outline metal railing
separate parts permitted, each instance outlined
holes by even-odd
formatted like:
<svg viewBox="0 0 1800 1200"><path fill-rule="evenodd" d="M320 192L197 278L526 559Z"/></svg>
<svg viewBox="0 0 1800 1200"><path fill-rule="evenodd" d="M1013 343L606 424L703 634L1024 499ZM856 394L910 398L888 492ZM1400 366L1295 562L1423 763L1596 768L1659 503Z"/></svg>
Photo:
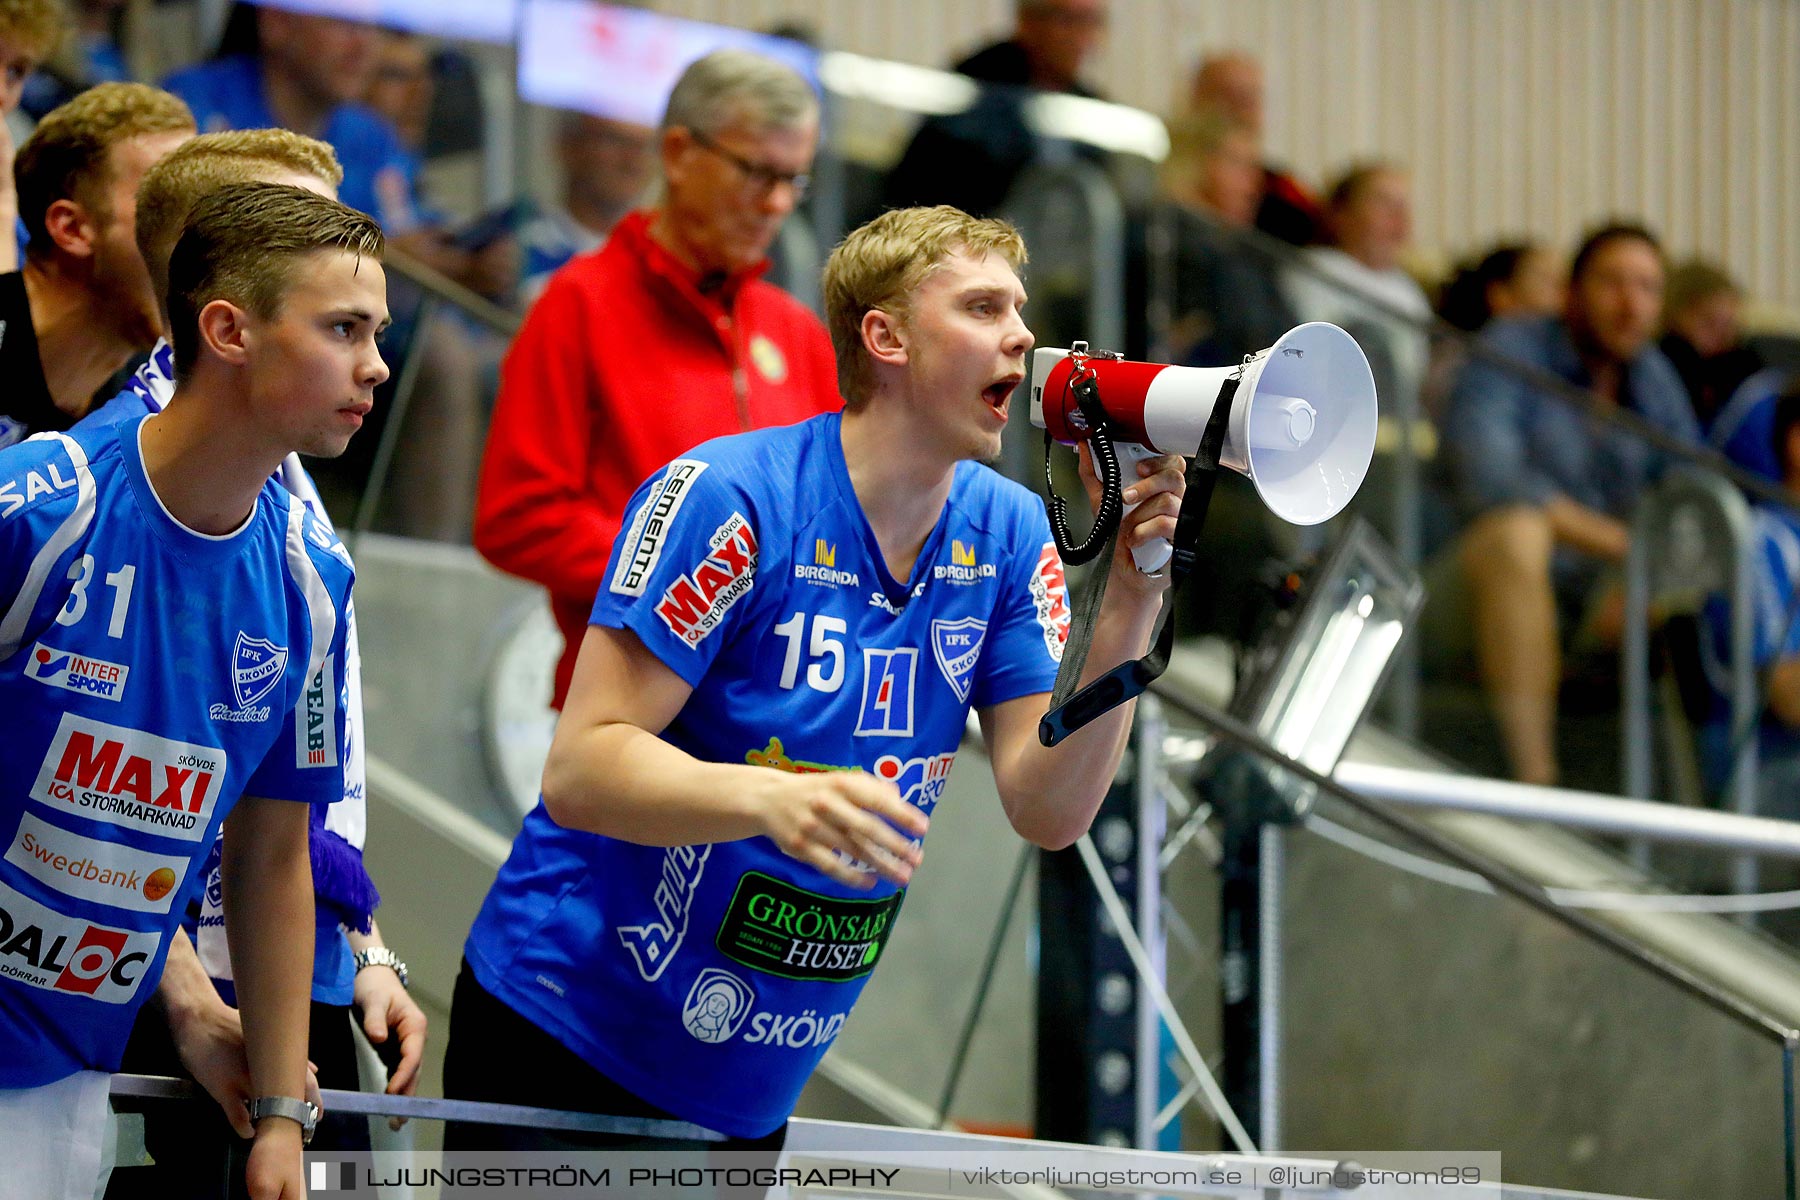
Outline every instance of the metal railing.
<svg viewBox="0 0 1800 1200"><path fill-rule="evenodd" d="M425 361L428 327L449 305L496 335L509 339L516 334L523 316L490 301L399 248L390 244L383 259L386 270L417 287L421 297L409 320L411 335L398 368L394 370L395 387L370 471L344 539L351 549L373 526Z"/></svg>
<svg viewBox="0 0 1800 1200"><path fill-rule="evenodd" d="M1496 1154L1465 1156L1483 1167L1479 1181L1437 1178L1447 1156L1432 1155L1429 1180L1422 1160L1399 1182L1368 1182L1374 1164L1317 1156L1161 1152L801 1118L790 1119L780 1154L762 1168L800 1174L792 1195L846 1195L838 1175L807 1182L805 1168L828 1163L882 1169L878 1182L849 1183L850 1195L973 1196L1052 1200L1074 1187L1080 1194L1193 1196L1229 1200L1262 1200L1271 1194L1376 1200L1629 1200L1504 1184L1495 1175ZM467 1122L484 1126L536 1129L570 1134L714 1141L718 1137L682 1123L506 1105L327 1090L321 1094L326 1111L345 1115ZM321 1179L343 1178L322 1168L381 1164L375 1188L401 1164L454 1170L460 1165L556 1167L574 1176L573 1164L586 1165L579 1150L501 1155L451 1151L369 1152L318 1151L307 1156ZM153 1076L115 1075L110 1089L113 1097L193 1105L213 1103L192 1082ZM597 1141L591 1162L600 1170L623 1172L624 1163L657 1163L657 1151L606 1148ZM527 1191L484 1181L482 1194L525 1195ZM734 1163L729 1151L708 1162Z"/></svg>
<svg viewBox="0 0 1800 1200"><path fill-rule="evenodd" d="M1794 856L1800 849L1800 829L1765 819L1718 813L1682 812L1657 805L1435 773L1339 766L1338 777L1326 776L1285 755L1243 723L1164 681L1152 690L1172 708L1228 742L1340 802L1383 829L1486 881L1493 889L1517 899L1587 941L1606 948L1647 973L1671 985L1778 1048L1781 1053L1784 1175L1786 1200L1797 1200L1795 1069L1800 1027L1714 982L1693 967L1648 946L1588 912L1563 905L1545 887L1513 867L1478 854L1390 801L1609 831L1624 835ZM1279 1038L1278 1019L1263 1024L1264 1038ZM1280 1014L1279 994L1264 999L1273 1016ZM1275 906L1275 939L1279 938L1279 906Z"/></svg>

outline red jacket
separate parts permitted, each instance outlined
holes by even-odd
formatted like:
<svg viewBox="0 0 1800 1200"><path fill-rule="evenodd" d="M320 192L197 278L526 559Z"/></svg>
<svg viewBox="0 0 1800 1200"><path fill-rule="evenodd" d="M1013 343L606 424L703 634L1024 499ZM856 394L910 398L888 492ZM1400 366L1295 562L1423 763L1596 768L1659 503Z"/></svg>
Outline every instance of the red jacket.
<svg viewBox="0 0 1800 1200"><path fill-rule="evenodd" d="M597 252L576 258L556 274L529 313L506 357L478 488L473 542L481 554L500 569L546 586L566 645L556 673L554 704L560 708L612 546L635 488L655 470L706 440L755 428L790 424L839 407L833 352L822 324L796 300L749 269L703 295L695 275L648 235L648 213L629 214Z"/></svg>

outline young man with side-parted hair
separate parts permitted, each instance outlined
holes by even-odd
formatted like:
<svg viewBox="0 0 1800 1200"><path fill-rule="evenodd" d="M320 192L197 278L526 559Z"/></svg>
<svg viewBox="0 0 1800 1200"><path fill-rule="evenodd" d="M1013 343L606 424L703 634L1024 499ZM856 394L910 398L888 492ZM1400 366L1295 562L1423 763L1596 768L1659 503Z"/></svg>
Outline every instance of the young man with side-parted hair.
<svg viewBox="0 0 1800 1200"><path fill-rule="evenodd" d="M404 963L386 947L373 916L378 894L361 861L366 822L363 727L357 620L353 605L347 619L346 697L349 737L342 801L314 807L309 835L315 890L313 1001L309 1054L322 1087L353 1090L358 1086L355 1044L348 1015L353 1006L370 1041L394 1039L402 1051L387 1090L411 1094L423 1054L427 1018L403 985ZM220 1103L231 1126L247 1137L247 1089L236 1010L227 1005L233 975L214 880L221 858L217 844L209 856L193 941L183 932L174 933L154 1012L139 1021L126 1055L127 1069L135 1073L174 1074L177 1060ZM285 129L261 129L202 134L172 151L146 174L138 195L137 238L157 294L166 297L169 253L199 200L232 183L286 183L334 197L343 172L330 145ZM174 1122L166 1105L147 1108L146 1141L157 1167L116 1176L110 1195L165 1194L183 1189L180 1173L210 1170L218 1160L225 1126L214 1127L215 1139L188 1117ZM175 390L171 345L161 339L124 391L82 422L119 422L163 410ZM295 454L288 455L274 477L329 530L332 523L315 485ZM363 1118L326 1114L315 1149L367 1149L367 1123Z"/></svg>
<svg viewBox="0 0 1800 1200"><path fill-rule="evenodd" d="M835 1037L885 945L972 707L979 713L1005 814L1023 838L1065 848L1087 830L1119 762L1133 710L1127 705L1051 750L1036 738L1069 631L1065 578L1041 501L974 460L994 458L1033 338L1022 319L1024 245L1012 226L941 207L888 212L850 235L831 255L823 283L845 409L791 426L708 441L652 475L634 497L591 616L544 776L543 792L475 922L455 997L445 1083L449 1095L689 1121L762 1151L779 1144L802 1085ZM1124 496L1140 504L1124 521L1083 682L1145 652L1167 581L1138 572L1127 548L1173 534L1183 483L1179 457L1146 462ZM447 1145L494 1146L472 1131Z"/></svg>
<svg viewBox="0 0 1800 1200"><path fill-rule="evenodd" d="M310 802L341 798L346 751L345 636L352 567L338 540L270 477L290 452L339 455L372 406L373 389L387 376L374 337L387 320L380 229L366 216L302 188L252 183L224 188L198 204L170 259L169 304L178 387L166 410L129 423L91 425L0 451L0 706L14 716L0 752L0 829L10 845L0 864L0 921L15 931L0 950L0 1112L14 1148L0 1196L92 1195L107 1086L137 1009L156 987L172 929L200 883L199 863L224 823L223 887L253 1096L248 1192L259 1199L303 1196L300 1147L312 1113L304 1103L311 942L291 934L310 925L312 895L306 836ZM62 867L80 860L103 868L98 879Z"/></svg>
<svg viewBox="0 0 1800 1200"><path fill-rule="evenodd" d="M98 391L137 354L152 346L160 331L159 305L135 241L135 197L140 180L152 164L195 132L188 108L171 94L140 84L114 83L90 89L48 113L20 149L13 166L22 218L30 239L23 269L0 276L0 380L0 447L45 430L65 430L84 414Z"/></svg>

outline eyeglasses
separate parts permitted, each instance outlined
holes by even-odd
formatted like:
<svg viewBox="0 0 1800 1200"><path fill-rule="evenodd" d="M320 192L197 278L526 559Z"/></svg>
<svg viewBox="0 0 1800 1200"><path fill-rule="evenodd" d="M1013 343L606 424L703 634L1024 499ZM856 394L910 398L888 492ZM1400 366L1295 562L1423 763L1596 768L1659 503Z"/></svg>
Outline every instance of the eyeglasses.
<svg viewBox="0 0 1800 1200"><path fill-rule="evenodd" d="M810 176L806 172L790 173L778 171L764 164L751 161L720 145L698 129L687 130L698 145L726 160L738 169L759 193L766 193L782 183L792 188L796 203L804 197L810 185Z"/></svg>

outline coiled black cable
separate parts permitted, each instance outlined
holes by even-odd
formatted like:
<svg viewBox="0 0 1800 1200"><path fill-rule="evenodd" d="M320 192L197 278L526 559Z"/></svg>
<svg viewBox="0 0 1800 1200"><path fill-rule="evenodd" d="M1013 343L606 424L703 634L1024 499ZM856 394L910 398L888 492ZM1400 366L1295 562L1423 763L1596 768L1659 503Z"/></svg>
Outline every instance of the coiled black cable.
<svg viewBox="0 0 1800 1200"><path fill-rule="evenodd" d="M1121 470L1099 399L1097 379L1091 369L1081 366L1070 374L1064 385L1065 411L1068 394L1073 389L1078 407L1089 429L1086 440L1102 490L1101 500L1088 536L1083 542L1075 544L1068 526L1066 502L1056 493L1051 471L1050 451L1054 441L1046 429L1044 461L1048 515L1058 550L1067 565L1081 565L1095 558L1111 538L1122 516L1123 508Z"/></svg>

